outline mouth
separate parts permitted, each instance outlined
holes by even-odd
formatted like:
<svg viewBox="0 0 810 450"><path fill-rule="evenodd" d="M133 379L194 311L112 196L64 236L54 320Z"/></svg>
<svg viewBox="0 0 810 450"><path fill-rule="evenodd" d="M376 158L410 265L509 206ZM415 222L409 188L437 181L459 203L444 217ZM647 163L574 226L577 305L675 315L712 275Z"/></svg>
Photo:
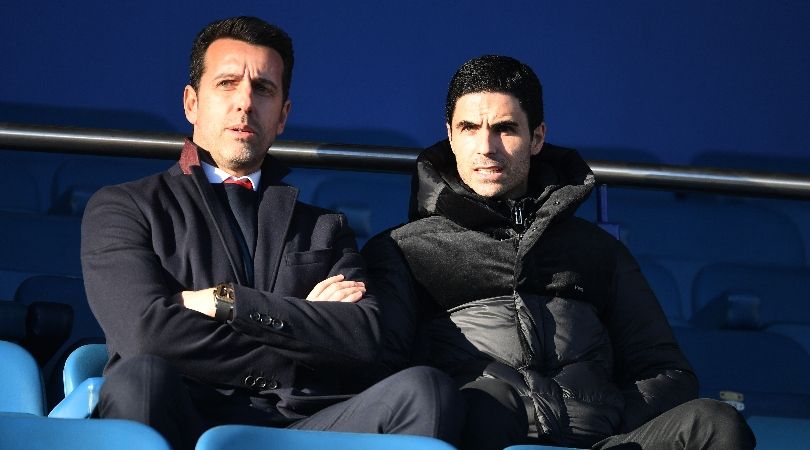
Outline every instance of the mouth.
<svg viewBox="0 0 810 450"><path fill-rule="evenodd" d="M503 172L503 168L499 166L486 166L482 167L478 167L474 169L475 172L482 175L494 175L499 174Z"/></svg>
<svg viewBox="0 0 810 450"><path fill-rule="evenodd" d="M247 125L241 124L232 126L228 127L227 126L227 130L237 135L237 137L247 137L254 136L256 133L254 129Z"/></svg>

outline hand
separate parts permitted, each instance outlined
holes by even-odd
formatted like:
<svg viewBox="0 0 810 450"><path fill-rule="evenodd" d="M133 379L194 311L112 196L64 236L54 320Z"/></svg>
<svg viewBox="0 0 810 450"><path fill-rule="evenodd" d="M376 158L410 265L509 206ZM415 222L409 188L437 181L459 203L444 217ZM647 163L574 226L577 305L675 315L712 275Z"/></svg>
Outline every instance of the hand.
<svg viewBox="0 0 810 450"><path fill-rule="evenodd" d="M216 302L214 296L214 288L205 289L196 291L182 291L171 298L183 306L211 317L215 317L216 311Z"/></svg>
<svg viewBox="0 0 810 450"><path fill-rule="evenodd" d="M328 301L349 302L354 303L362 299L366 289L363 282L344 280L343 274L338 274L317 283L305 300L312 301Z"/></svg>

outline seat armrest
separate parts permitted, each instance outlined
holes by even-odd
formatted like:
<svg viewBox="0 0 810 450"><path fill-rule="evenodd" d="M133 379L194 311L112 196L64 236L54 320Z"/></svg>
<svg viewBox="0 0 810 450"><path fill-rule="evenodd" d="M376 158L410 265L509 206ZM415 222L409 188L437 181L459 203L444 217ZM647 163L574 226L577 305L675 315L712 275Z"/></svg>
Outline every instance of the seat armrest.
<svg viewBox="0 0 810 450"><path fill-rule="evenodd" d="M99 401L99 395L101 387L104 381L103 377L94 377L88 378L71 391L69 395L58 404L54 408L47 416L54 418L89 418Z"/></svg>

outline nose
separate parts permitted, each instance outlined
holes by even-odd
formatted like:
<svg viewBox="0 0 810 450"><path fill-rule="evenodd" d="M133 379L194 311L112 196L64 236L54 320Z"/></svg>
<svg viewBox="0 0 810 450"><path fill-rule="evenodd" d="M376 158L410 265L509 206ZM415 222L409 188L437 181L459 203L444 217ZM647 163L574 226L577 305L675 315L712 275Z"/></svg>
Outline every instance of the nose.
<svg viewBox="0 0 810 450"><path fill-rule="evenodd" d="M489 128L483 127L477 134L478 138L477 153L484 155L489 155L497 153L500 143L500 138L499 133L492 132Z"/></svg>
<svg viewBox="0 0 810 450"><path fill-rule="evenodd" d="M234 97L235 106L238 111L249 113L252 111L253 97L254 92L251 84L249 80L243 80L239 84Z"/></svg>

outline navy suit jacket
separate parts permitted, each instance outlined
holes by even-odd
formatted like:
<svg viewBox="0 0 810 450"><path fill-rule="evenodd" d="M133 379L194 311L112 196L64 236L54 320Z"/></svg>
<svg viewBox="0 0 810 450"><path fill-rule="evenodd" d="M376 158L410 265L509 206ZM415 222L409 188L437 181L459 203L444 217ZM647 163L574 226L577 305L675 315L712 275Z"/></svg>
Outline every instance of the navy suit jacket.
<svg viewBox="0 0 810 450"><path fill-rule="evenodd" d="M82 223L81 259L88 300L106 336L110 358L106 372L124 358L147 353L168 359L183 376L223 389L247 389L252 396L281 399L280 408L292 415L306 415L360 388L346 382L372 372L380 347L379 310L377 300L370 294L358 303L314 302L303 300L318 281L340 273L350 280L365 281L365 268L345 216L296 201L298 189L278 182L287 171L268 155L264 161L259 196L257 242L254 260L253 287L245 286L245 266L226 205L222 205L201 168L199 148L187 140L179 162L167 171L133 182L102 188L89 202ZM184 290L201 290L225 282L234 282L236 299L233 320L225 324L175 303L171 297Z"/></svg>

